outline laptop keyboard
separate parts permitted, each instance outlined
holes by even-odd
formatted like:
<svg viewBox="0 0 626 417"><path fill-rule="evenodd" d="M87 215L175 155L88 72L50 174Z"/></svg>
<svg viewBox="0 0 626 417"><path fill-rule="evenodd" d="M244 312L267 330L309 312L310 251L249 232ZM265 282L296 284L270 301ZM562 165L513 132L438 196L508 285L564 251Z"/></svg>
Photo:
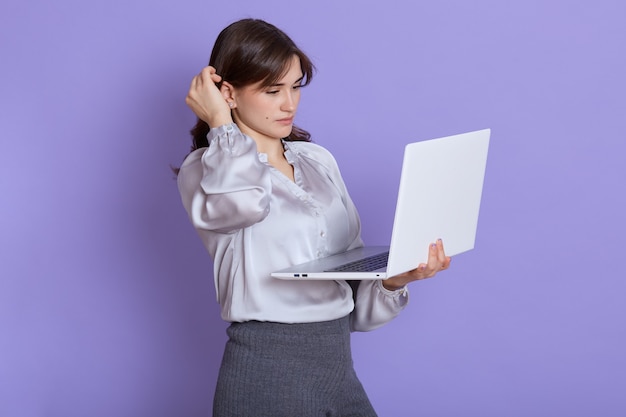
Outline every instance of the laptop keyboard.
<svg viewBox="0 0 626 417"><path fill-rule="evenodd" d="M389 252L386 252L374 255L355 261L347 263L335 268L331 269L325 272L369 272L377 270L386 267L388 258Z"/></svg>

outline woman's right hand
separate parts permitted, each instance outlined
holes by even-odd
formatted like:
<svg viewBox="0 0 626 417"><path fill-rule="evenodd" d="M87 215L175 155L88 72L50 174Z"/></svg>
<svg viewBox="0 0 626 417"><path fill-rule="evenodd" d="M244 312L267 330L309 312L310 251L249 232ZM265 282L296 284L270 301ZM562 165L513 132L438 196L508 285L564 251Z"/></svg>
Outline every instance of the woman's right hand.
<svg viewBox="0 0 626 417"><path fill-rule="evenodd" d="M382 281L382 285L387 289L392 291L399 289L413 281L426 279L434 276L440 271L448 269L451 263L451 257L446 256L442 240L438 238L437 242L430 245L428 259L427 263L422 263L415 269L407 272L387 279Z"/></svg>
<svg viewBox="0 0 626 417"><path fill-rule="evenodd" d="M233 122L230 108L226 100L215 84L222 81L222 77L217 74L214 67L208 66L192 79L191 85L186 99L186 103L197 116L211 127L216 127Z"/></svg>

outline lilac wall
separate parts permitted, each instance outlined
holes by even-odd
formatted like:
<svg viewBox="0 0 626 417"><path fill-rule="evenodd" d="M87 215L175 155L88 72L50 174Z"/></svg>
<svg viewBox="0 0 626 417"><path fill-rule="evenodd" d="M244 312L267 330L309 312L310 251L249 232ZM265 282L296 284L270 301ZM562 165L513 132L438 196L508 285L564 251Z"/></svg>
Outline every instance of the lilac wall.
<svg viewBox="0 0 626 417"><path fill-rule="evenodd" d="M182 102L191 76L205 64L215 36L224 25L247 15L268 19L287 31L314 59L320 72L305 92L299 122L335 154L361 213L367 243L384 243L389 237L402 147L411 141L491 126L493 135L476 251L457 256L452 269L436 279L412 285L412 303L400 318L380 330L353 336L356 366L381 416L480 417L626 415L626 347L626 269L623 265L626 104L625 7L621 1L520 1L360 2L316 1L308 7L289 1L237 1L230 4L201 1L38 1L4 0L0 6L0 417L159 417L208 415L225 333L214 299L209 261L182 208L168 164L178 164L189 147L187 131L194 119Z"/></svg>

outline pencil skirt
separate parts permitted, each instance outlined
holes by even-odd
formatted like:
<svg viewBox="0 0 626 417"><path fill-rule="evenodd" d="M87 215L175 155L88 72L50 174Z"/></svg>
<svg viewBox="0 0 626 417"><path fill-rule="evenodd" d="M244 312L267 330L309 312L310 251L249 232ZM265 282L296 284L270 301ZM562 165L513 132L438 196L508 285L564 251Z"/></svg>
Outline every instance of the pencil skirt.
<svg viewBox="0 0 626 417"><path fill-rule="evenodd" d="M213 406L213 417L376 417L375 412L354 370L350 344L349 317L316 323L292 324L253 321L231 324L227 330L229 339L226 345L217 383Z"/></svg>

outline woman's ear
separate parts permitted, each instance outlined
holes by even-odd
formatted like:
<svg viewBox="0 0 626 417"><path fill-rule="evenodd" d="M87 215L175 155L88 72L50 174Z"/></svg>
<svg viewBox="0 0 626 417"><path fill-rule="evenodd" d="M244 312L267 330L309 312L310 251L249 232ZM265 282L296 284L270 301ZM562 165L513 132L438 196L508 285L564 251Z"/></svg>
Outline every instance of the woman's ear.
<svg viewBox="0 0 626 417"><path fill-rule="evenodd" d="M235 90L233 86L229 83L227 81L223 81L220 87L220 91L225 100L229 103L230 103L234 102L235 96Z"/></svg>

